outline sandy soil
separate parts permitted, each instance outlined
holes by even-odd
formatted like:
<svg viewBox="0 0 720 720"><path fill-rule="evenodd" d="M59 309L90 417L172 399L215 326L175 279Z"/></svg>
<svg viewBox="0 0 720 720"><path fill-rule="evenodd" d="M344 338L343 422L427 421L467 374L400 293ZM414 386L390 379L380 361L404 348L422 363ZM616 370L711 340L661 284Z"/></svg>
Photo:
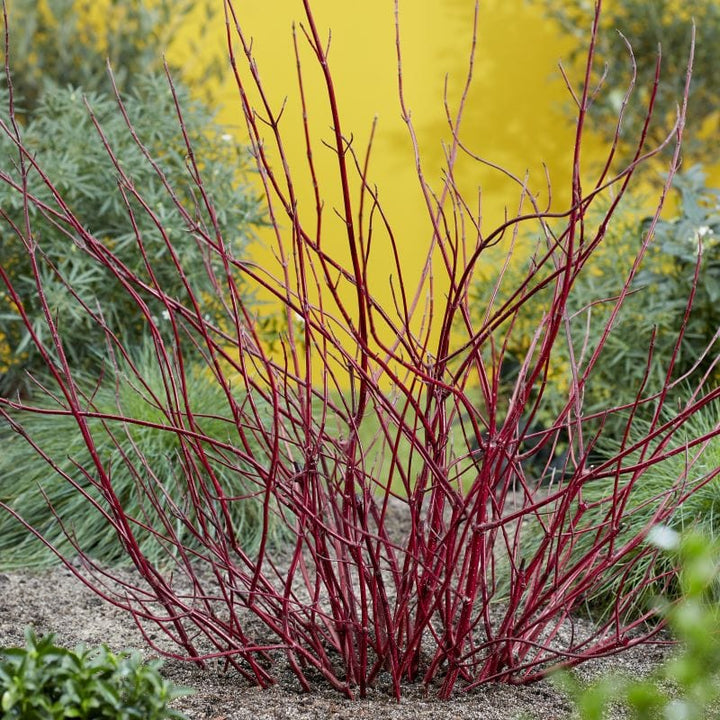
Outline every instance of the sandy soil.
<svg viewBox="0 0 720 720"><path fill-rule="evenodd" d="M189 664L169 660L163 667L163 673L177 684L194 688L196 694L176 701L175 706L193 720L245 720L347 718L355 720L440 720L446 718L501 720L532 718L536 720L558 720L572 717L571 705L548 680L525 687L513 687L494 684L444 703L425 695L421 687L407 687L402 701L398 703L380 689L367 699L348 701L321 684L310 694L301 692L291 672L285 673L278 684L267 690L258 690L232 673L224 674L218 669L201 670ZM0 574L0 646L22 645L24 626L33 625L39 633L53 632L60 643L71 647L80 642L89 645L106 644L116 651L132 648L138 649L148 658L155 656L144 646L142 636L130 617L106 604L83 585L67 568L58 568L45 571ZM620 656L584 666L581 673L589 677L603 670L625 668L633 674L647 672L663 658L663 650L654 646L635 649ZM622 712L616 711L612 717L623 718Z"/></svg>

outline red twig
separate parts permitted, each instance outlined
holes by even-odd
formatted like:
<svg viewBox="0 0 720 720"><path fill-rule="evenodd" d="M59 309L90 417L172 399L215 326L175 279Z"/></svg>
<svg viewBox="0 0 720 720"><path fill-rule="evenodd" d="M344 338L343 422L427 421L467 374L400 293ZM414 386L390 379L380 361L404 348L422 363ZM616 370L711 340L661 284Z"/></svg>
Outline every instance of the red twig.
<svg viewBox="0 0 720 720"><path fill-rule="evenodd" d="M597 8L582 91L573 93L578 110L569 207L562 212L539 207L527 179L501 171L518 186L518 213L490 231L454 182L454 167L460 153L494 168L459 140L463 109L471 84L477 33L473 30L468 76L457 112L444 105L452 135L443 183L435 190L426 178L404 94L399 2L395 7L399 100L411 140L428 221L425 266L414 284L402 270L403 245L383 213L381 193L371 182L370 149L359 153L344 130L328 55L308 0L303 0L305 21L293 35L305 152L314 202L300 205L279 111L266 95L251 41L231 0L225 0L225 16L231 65L266 200L279 272L230 256L175 96L192 181L210 220L204 227L184 205L132 127L119 94L118 106L141 153L165 186L176 212L224 271L184 267L156 211L124 171L96 117L92 119L115 169L148 278L139 278L85 228L23 142L11 95L10 121L0 127L17 148L19 177L3 171L0 178L23 197L22 223L3 215L29 258L53 347L44 349L7 268L0 267L0 278L47 365L57 410L27 399L0 398L2 417L22 434L24 416L40 412L72 416L93 462L78 468L83 480L64 477L113 528L141 578L133 585L91 561L83 547L75 545L84 567L67 566L108 602L130 612L153 646L147 623L155 624L179 649L172 655L199 661L220 658L263 687L273 681L272 661L282 653L305 690L315 673L348 697L361 695L387 671L396 697L406 679L433 685L442 698L488 681L532 682L557 665L570 666L655 639L657 629L626 618L623 610L642 588L623 585L612 618L586 636L575 632L574 612L588 592L625 557L644 552L641 535L626 543L617 538L631 488L660 461L706 444L720 429L678 445L674 441L683 422L719 397L720 390L702 395L700 383L669 421L660 414L674 381L672 356L663 390L648 399L643 386L627 411L628 429L617 453L592 467L588 459L604 428L583 412L582 395L637 275L671 180L667 181L650 229L618 294L598 346L571 358L571 382L565 407L547 429L534 431L520 419L535 417L548 380L555 343L573 342L566 306L579 272L591 261L641 165L675 140L670 176L677 169L686 104L684 97L674 134L657 148L646 149L647 123L629 165L613 172L618 133L589 192L583 192L582 138L592 91L590 83L600 4ZM103 330L110 352L124 358L125 378L163 412L163 423L99 411L63 355L62 331L44 294L42 240L34 235L31 209L63 228L81 253L110 271L147 321L164 390L154 392L100 311L85 306L89 318ZM325 241L324 194L312 151L315 144L299 44L303 37L320 72L332 118L331 139L349 262L332 255ZM137 445L127 454L118 440L130 425L172 433L180 445L187 497L170 497ZM222 440L205 434L187 387L189 357L203 361L209 378L221 386L234 431ZM504 398L499 378L511 336L523 312L547 289L551 303L537 319L510 395ZM144 511L132 518L119 498L88 421L101 421L144 502ZM138 226L136 213L145 213L157 228L188 294L185 302L164 292ZM238 277L278 301L288 329L271 353L252 309L243 300ZM541 449L556 451L560 432L567 432L570 446L562 477L543 494L522 464ZM384 307L372 291L374 234L383 229L394 269L393 307ZM542 239L529 272L510 293L500 292L521 232L532 228ZM585 483L613 477L612 509L599 527L582 529ZM248 555L231 516L234 503L260 501L263 536L257 553ZM469 292L479 262L503 242L507 243L486 307L474 313ZM192 272L210 272L227 316L217 325L205 318L189 278ZM211 457L243 474L252 489L240 497L224 486ZM151 564L135 537L140 530L153 534L167 550L166 564ZM663 522L691 489L678 486L658 501L651 522ZM640 408L652 400L658 409L644 438L631 440L629 429ZM148 296L164 304L172 333L163 336L146 304ZM271 524L282 523L291 537L287 550L277 555L269 543ZM571 559L579 532L593 532L593 546L581 559ZM545 538L528 548L522 521L539 522ZM32 194L26 180L32 171L44 184L51 201ZM175 529L178 520L200 545L189 549ZM613 191L599 222L591 222L591 209ZM399 534L390 521L397 512L407 525ZM500 562L509 564L507 585L500 581ZM659 67L648 110L649 121L659 78ZM52 469L60 468L36 445Z"/></svg>

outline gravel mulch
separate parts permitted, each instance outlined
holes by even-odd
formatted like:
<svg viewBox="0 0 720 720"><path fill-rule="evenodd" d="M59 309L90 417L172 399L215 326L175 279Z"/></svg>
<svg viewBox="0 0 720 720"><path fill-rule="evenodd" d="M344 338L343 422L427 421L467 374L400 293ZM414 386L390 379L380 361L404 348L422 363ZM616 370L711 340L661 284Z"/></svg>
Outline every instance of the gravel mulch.
<svg viewBox="0 0 720 720"><path fill-rule="evenodd" d="M278 684L266 690L255 688L231 672L225 674L218 668L201 669L178 661L167 661L162 672L176 684L194 688L196 694L176 701L175 706L193 720L311 720L348 718L354 720L439 720L447 718L497 720L528 718L535 720L559 720L572 717L572 706L549 680L523 687L492 684L445 702L427 696L421 687L407 686L403 699L398 703L380 688L365 699L349 701L321 684L311 693L302 693L292 673L283 673ZM154 656L144 645L141 633L128 615L106 604L89 590L65 567L38 572L16 572L0 574L0 646L22 645L25 625L33 625L38 633L54 632L58 642L67 646L107 644L112 650L139 649L147 659ZM580 671L587 678L606 670L626 670L632 674L643 674L660 662L667 650L647 645L614 657L587 664ZM622 711L616 710L611 717L623 718Z"/></svg>

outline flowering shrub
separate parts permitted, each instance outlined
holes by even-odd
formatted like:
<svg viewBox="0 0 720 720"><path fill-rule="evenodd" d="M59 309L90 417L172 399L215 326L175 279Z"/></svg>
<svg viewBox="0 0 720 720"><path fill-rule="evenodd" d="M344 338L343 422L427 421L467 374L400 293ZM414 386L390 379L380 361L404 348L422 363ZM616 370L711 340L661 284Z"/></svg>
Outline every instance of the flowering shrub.
<svg viewBox="0 0 720 720"><path fill-rule="evenodd" d="M597 465L590 458L603 433L583 411L583 389L597 367L604 339L590 355L572 358L566 404L539 435L519 419L537 415L556 344L573 342L567 309L576 279L596 254L638 167L654 153L672 146L671 177L678 165L685 103L671 135L649 152L641 133L630 165L614 167L615 144L608 149L608 163L590 183L584 179L581 142L592 94L586 81L577 93L577 140L570 207L552 213L540 207L526 183L516 178L520 210L496 228L486 228L454 185L454 166L461 154L482 162L460 139L463 100L451 121L444 181L432 188L417 155L418 182L426 203L427 237L412 240L427 262L414 278L403 264L404 247L387 220L366 159L343 124L326 45L307 0L302 34L320 75L333 121L324 143L334 151L340 205L331 213L314 163L316 140L305 113L302 120L307 145L304 168L293 167L285 153L283 111L266 96L249 38L231 1L226 3L230 59L272 226L276 270L238 259L222 232L218 207L204 185L207 168L187 143L187 157L204 223L172 195L167 216L180 214L194 238L214 261L194 270L207 273L221 301L222 320L207 318L191 286L180 296L130 270L68 206L51 176L42 174L44 196L23 182L40 168L12 121L2 128L15 145L26 221L13 227L15 241L35 258L32 210L40 209L72 228L76 250L110 274L151 331L154 360L166 378L155 403L167 420L160 429L176 439L186 468L184 494L169 512L157 506L150 459L138 452L119 458L136 480L141 509L129 510L117 493L111 454L100 450L94 420L101 420L103 439L143 424L137 417L101 411L67 359L62 326L47 302L40 264L31 265L50 341L39 341L28 314L19 310L50 376L44 386L60 407L49 414L72 417L89 456L75 464L96 492L66 478L70 486L101 511L138 572L112 578L79 546L80 570L60 551L71 570L108 600L132 614L154 647L158 632L176 644L172 654L199 663L215 657L263 687L275 680L275 662L286 662L306 690L319 678L350 698L383 681L398 698L404 682L422 682L443 698L490 681L533 682L558 665L571 665L651 639L656 630L616 612L589 633L577 625L573 612L620 561L638 549L648 528L672 515L678 498L664 493L648 525L628 542L617 543L627 492L673 450L643 453L657 437L674 438L685 421L720 395L712 387L665 418L657 413L639 439L627 434L616 454ZM263 505L263 536L252 554L239 543L231 507L239 500L208 458L219 456L228 470L251 467L247 480ZM200 358L224 396L217 415L234 419L230 435L222 440L205 432L187 390L187 357ZM608 476L619 480L611 514L593 531L593 545L581 558L573 558L577 523L588 509L583 493L588 484ZM499 375L518 320L546 289L550 295L506 397L499 392ZM280 304L287 329L271 354L238 287L239 282L270 295ZM517 232L532 227L540 238L532 265L511 293L500 295ZM569 450L549 492L524 472L528 455L550 454L562 433ZM28 416L48 409L7 396L0 403L7 421L52 467L53 461L25 430ZM471 312L469 294L475 272L488 260L498 269L495 283L479 321ZM137 538L146 525L146 507L165 514L161 558L148 558ZM606 338L651 241L647 234L607 323ZM664 387L645 396L639 389L635 404L663 406L672 383L672 357ZM120 188L146 212L142 189L114 162ZM89 313L116 354L127 355L115 325ZM268 532L280 522L291 536L284 555L269 547ZM311 181L316 202L299 203L296 190L300 176ZM173 332L163 333L145 295L166 311ZM389 282L395 301L390 307L379 304L372 288ZM644 588L624 585L615 602L620 609ZM528 541L525 520L542 524L543 542ZM334 254L324 241L331 233L344 237L345 251ZM718 429L683 441L689 450L718 435ZM400 83L400 104L412 140L416 136ZM607 415L623 413L631 430L634 408L608 406ZM12 300L17 298L13 278L0 267L0 275ZM499 560L510 564L509 584L498 581ZM142 371L131 365L126 381L142 385ZM380 242L390 249L391 265L373 252ZM174 521L198 540L190 550ZM306 70L298 53L300 102ZM148 271L163 262L146 252ZM602 197L608 202L597 217L591 212ZM667 185L649 229L657 223ZM135 241L143 249L146 238L136 230Z"/></svg>

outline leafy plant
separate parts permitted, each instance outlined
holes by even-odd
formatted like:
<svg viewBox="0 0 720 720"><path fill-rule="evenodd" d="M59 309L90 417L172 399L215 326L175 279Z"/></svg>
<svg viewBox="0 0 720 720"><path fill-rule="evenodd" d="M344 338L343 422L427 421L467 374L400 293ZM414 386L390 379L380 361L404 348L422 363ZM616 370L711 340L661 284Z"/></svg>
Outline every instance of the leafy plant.
<svg viewBox="0 0 720 720"><path fill-rule="evenodd" d="M648 100L654 94L656 109L649 127L650 136L657 142L675 121L677 98L682 87L688 47L693 33L697 32L693 78L690 88L687 122L688 138L686 151L698 162L717 153L720 92L717 82L717 68L720 64L720 49L716 40L720 31L720 5L714 0L652 0L626 0L606 4L601 20L604 31L598 35L598 63L594 84L602 74L606 92L599 94L589 111L595 120L593 128L611 138L629 85L635 81L635 89L624 108L621 139L632 142L640 134L644 125ZM583 65L590 16L593 3L588 0L542 0L548 14L557 21L565 34L577 40L574 58L576 64ZM657 61L661 61L661 73L656 90L654 84ZM633 50L632 61L628 53L628 44Z"/></svg>
<svg viewBox="0 0 720 720"><path fill-rule="evenodd" d="M118 441L138 419L97 410L91 388L104 378L79 374L63 355L63 325L50 310L39 266L30 267L51 340L44 391L61 406L49 416L72 416L88 455L76 469L101 492L98 499L77 483L68 485L100 509L138 571L115 591L79 542L75 547L84 581L145 626L150 623L179 647L172 653L198 661L220 656L241 675L265 687L276 679L275 663L284 660L307 691L320 678L347 697L362 696L382 678L400 698L405 682L420 682L443 698L491 681L533 683L560 663L571 665L648 640L656 630L616 612L587 634L576 621L574 612L635 545L608 551L620 531L618 522L598 528L592 548L580 559L572 558L573 529L586 511L585 488L609 475L638 482L665 458L652 452L659 430L670 447L689 419L720 397L720 391L695 378L684 406L666 403L671 383L637 401L668 408L669 421L653 420L631 445L596 465L591 459L604 434L583 412L583 388L597 368L607 332L590 358L572 359L564 405L540 432L533 431L559 339L573 344L567 306L577 277L591 264L642 161L673 146L666 191L679 163L684 110L668 138L649 151L638 137L634 161L611 174L616 144L610 143L606 167L589 180L580 143L592 98L588 87L578 91L571 204L563 214L541 209L527 180L517 179L519 214L487 229L454 181L461 157L482 161L461 140L462 107L449 116L451 134L440 186L430 185L419 150L415 163L427 221L427 235L410 241L425 254L423 267L415 276L403 261L407 248L393 231L370 173L372 146L361 155L342 119L324 34L306 0L302 36L320 77L332 119L328 137L316 137L304 99L307 57L296 37L305 150L299 170L286 153L286 114L266 95L247 29L227 1L230 62L272 224L272 266L239 260L222 240L223 230L211 214L207 231L188 220L189 229L219 268L217 285L225 291L218 321L198 313L196 293L170 294L159 282L146 290L165 308L171 334L136 292L137 280L70 207L56 202L54 218L77 231L79 251L117 278L151 335L152 362L160 366L171 408L165 430L183 439L191 497L196 467L206 469L208 453L252 468L263 505L261 542L252 555L242 549L226 511L233 499L207 472L205 500L187 507L183 496L161 521L164 530L179 520L199 542L191 549L169 532L163 537L161 558L154 562L144 554L137 534L146 519L117 498L110 455L89 427L97 421ZM224 395L238 434L228 443L204 431L187 392L189 359L200 362ZM239 280L276 300L285 328L272 352L237 289ZM544 292L549 298L520 360L507 397L499 392L499 377L518 325ZM533 262L506 297L499 291L524 227L540 238ZM524 474L530 457L548 457L562 432L567 450L551 491L539 492L537 478ZM28 398L0 397L0 410L17 431L25 434L31 417L49 410ZM472 314L469 290L481 267L497 271L483 314ZM146 477L153 461L139 454L128 457L137 492L151 503L157 495ZM7 123L4 131L18 143L20 186L39 169L36 157ZM272 553L267 540L279 516L292 534L286 554ZM30 257L41 243L31 219L13 232ZM114 355L127 356L122 339L89 313ZM330 184L314 163L321 146L334 149ZM629 433L638 414L609 400L606 415L624 414ZM675 511L671 492L653 516L652 524L663 523ZM615 601L619 611L644 588L625 585ZM187 155L198 188L207 169L199 155ZM683 443L691 452L720 434L717 428ZM218 508L212 534L206 532L199 507ZM311 180L314 201L303 203L296 193L301 181ZM400 81L400 106L412 140L415 132ZM132 202L142 203L143 190L119 177ZM28 210L42 205L40 189L21 195ZM641 239L635 256L638 268L650 245L649 235ZM12 300L16 281L0 267L0 276ZM511 565L505 586L497 573L501 557ZM44 173L45 193L61 198L50 175ZM527 528L539 522L545 535L538 545ZM389 307L378 300L382 283L395 300ZM630 291L631 273L617 300L618 313ZM138 366L128 380L141 388L143 371ZM622 519L624 489L613 504ZM343 249L337 250L328 238L343 238ZM261 408L269 412L268 424L258 421ZM591 43L586 72L594 66ZM19 307L26 328L33 322ZM661 197L650 230L660 217ZM362 433L375 423L371 440Z"/></svg>
<svg viewBox="0 0 720 720"><path fill-rule="evenodd" d="M162 562L168 550L181 546L190 552L214 540L218 534L232 532L244 552L255 552L261 541L280 544L284 524L273 516L263 502L264 492L256 468L270 463L255 435L264 433L270 421L268 410L260 399L252 400L240 390L230 397L202 366L186 367L182 389L172 371L155 363L149 346L139 356L108 367L106 379L86 397L87 408L93 411L86 428L111 480L111 488L104 488L83 470L91 461L90 450L77 430L76 421L66 404L56 397L38 398L37 411L22 428L24 439L17 436L14 419L0 427L0 441L5 449L0 459L0 499L11 512L0 515L0 568L42 567L57 561L56 552L71 554L79 546L97 562L117 565L132 561L102 509L107 501L135 519L132 532L140 550L151 563ZM235 426L233 409L248 407L252 402L258 412L253 425ZM53 548L45 547L16 520L16 515L33 526ZM121 431L113 432L102 417L124 417ZM253 461L239 459L234 445L244 444Z"/></svg>
<svg viewBox="0 0 720 720"><path fill-rule="evenodd" d="M160 320L167 311L165 302L152 295L158 286L174 301L184 301L192 292L199 314L216 318L225 293L214 274L221 269L218 258L207 251L200 235L214 232L214 223L233 256L242 256L261 217L255 194L240 182L244 166L244 155L202 104L190 100L186 89L177 86L175 97L162 76L137 76L133 92L124 99L123 112L119 112L116 99L107 93L86 96L78 88L52 88L43 94L32 118L13 141L5 134L1 147L0 182L0 264L13 279L15 295L5 294L0 300L4 373L0 385L5 393L30 388L27 373L38 373L46 362L40 347L51 353L50 330L37 290L35 272L39 273L47 302L47 311L62 324L63 352L76 369L86 371L104 365L106 329L118 334L127 346L140 346L147 334L147 322L135 305L141 297L152 315ZM24 225L23 187L36 198L28 218L41 245L29 254L13 230ZM81 250L82 233L90 230L98 240L97 253L113 253L112 269ZM188 141L203 158L204 182L199 186L187 165ZM16 141L32 152L36 169L24 176L18 165ZM84 228L61 220L64 206L83 219ZM185 138L178 125L176 101L182 103ZM54 192L45 185L43 173L55 179ZM27 328L18 311L20 303L31 321ZM132 195L132 188L142 188L142 200ZM128 276L133 278L131 291L127 288ZM211 193L214 204L206 202Z"/></svg>
<svg viewBox="0 0 720 720"><path fill-rule="evenodd" d="M95 2L72 0L12 0L10 11L10 32L13 38L13 82L18 103L23 114L33 115L46 92L55 93L58 86L79 88L88 93L106 93L111 90L106 69L108 61L112 66L117 84L129 95L149 73L161 74L163 70L163 55L171 46L183 27L192 19L195 33L188 42L188 56L196 59L207 40L208 30L216 14L210 2L202 2L202 13L198 12L199 4L193 0L99 0ZM220 66L209 64L201 69L205 78L219 75ZM192 69L172 66L174 74ZM183 75L190 82L190 73Z"/></svg>
<svg viewBox="0 0 720 720"><path fill-rule="evenodd" d="M114 654L105 646L93 649L81 647L70 650L54 644L54 635L47 635L38 639L31 628L25 630L26 647L0 648L0 707L5 720L62 720L75 717L81 720L160 720L171 719L182 720L185 716L169 707L171 701L190 692L175 686L160 676L159 669L162 664L156 661L144 664L138 654Z"/></svg>
<svg viewBox="0 0 720 720"><path fill-rule="evenodd" d="M720 290L720 204L717 192L707 187L702 169L696 166L676 175L672 182L680 197L677 213L669 219L642 218L640 198L629 197L606 229L602 246L576 278L567 301L567 334L554 346L551 371L537 413L546 422L556 416L566 404L572 365L581 365L598 352L597 366L583 384L583 413L594 418L595 428L602 426L604 436L619 441L626 429L629 413L639 395L644 399L634 413L650 421L657 405L649 399L664 388L665 402L681 400L687 383L707 375L712 383L719 377L718 362L720 315L718 302ZM515 324L508 349L514 358L522 357L532 341L536 316L551 301L552 287L539 294L537 303ZM523 269L510 269L506 285L510 290ZM636 266L637 249L646 238L650 241L641 262ZM480 313L482 306L483 284L478 284L474 301ZM606 413L610 405L627 406L626 412ZM618 309L618 297L626 294Z"/></svg>
<svg viewBox="0 0 720 720"><path fill-rule="evenodd" d="M672 330L664 337L656 337L656 344L663 342L655 353L667 359L674 349L671 340L673 333L677 338L682 322L685 326L676 362L676 376L687 376L693 373L709 372L717 379L720 375L716 360L720 346L720 191L707 187L701 166L695 166L676 176L673 184L679 195L679 212L673 218L659 222L655 229L655 238L649 259L638 274L637 285L651 291L642 295L649 307L649 320L659 324L663 315L670 316ZM703 356L697 351L708 348L707 354ZM699 280L696 284L693 277L697 272ZM688 305L688 298L692 298L692 305Z"/></svg>
<svg viewBox="0 0 720 720"><path fill-rule="evenodd" d="M673 602L657 597L658 610L679 645L679 651L649 676L641 679L633 679L617 674L606 675L588 685L582 684L569 673L559 675L556 682L574 699L580 720L602 720L609 706L619 704L626 708L634 720L653 720L660 717L676 720L705 720L718 717L717 703L720 698L718 670L720 663L720 614L718 610L716 591L720 577L720 549L716 541L711 541L701 533L685 531L682 535L664 526L656 527L650 538L674 566L679 568L680 594Z"/></svg>
<svg viewBox="0 0 720 720"><path fill-rule="evenodd" d="M637 286L634 264L644 240L639 227L642 220L635 208L635 198L625 196L604 231L604 236L591 261L580 269L568 294L563 332L553 347L547 382L541 387L542 397L533 389L538 425L549 427L566 406L569 390L573 382L573 366L580 368L591 359L596 351L601 353L582 386L582 411L585 416L597 415L596 427L601 423L605 435L618 437L627 422L627 414L606 411L623 404L632 405L639 392L648 384L655 390L665 381L664 365L668 360L667 354L653 353L652 366L648 374L648 354L655 329L672 343L677 336L671 315L661 310L654 313L645 296L652 290ZM535 269L541 286L533 303L527 303L518 314L508 321L505 351L498 377L498 393L507 408L525 355L531 350L538 320L552 303L555 290L550 282L554 269L548 265ZM525 275L536 266L536 254L524 255L517 253L504 276L499 292L503 297L510 298ZM472 292L473 310L479 318L496 288L484 278L474 284ZM608 209L608 201L600 198L594 210L598 224ZM618 314L615 307L627 284L627 288ZM485 353L489 360L495 348L488 347ZM664 296L658 296L658 303L666 302ZM594 424L588 419L587 428Z"/></svg>

